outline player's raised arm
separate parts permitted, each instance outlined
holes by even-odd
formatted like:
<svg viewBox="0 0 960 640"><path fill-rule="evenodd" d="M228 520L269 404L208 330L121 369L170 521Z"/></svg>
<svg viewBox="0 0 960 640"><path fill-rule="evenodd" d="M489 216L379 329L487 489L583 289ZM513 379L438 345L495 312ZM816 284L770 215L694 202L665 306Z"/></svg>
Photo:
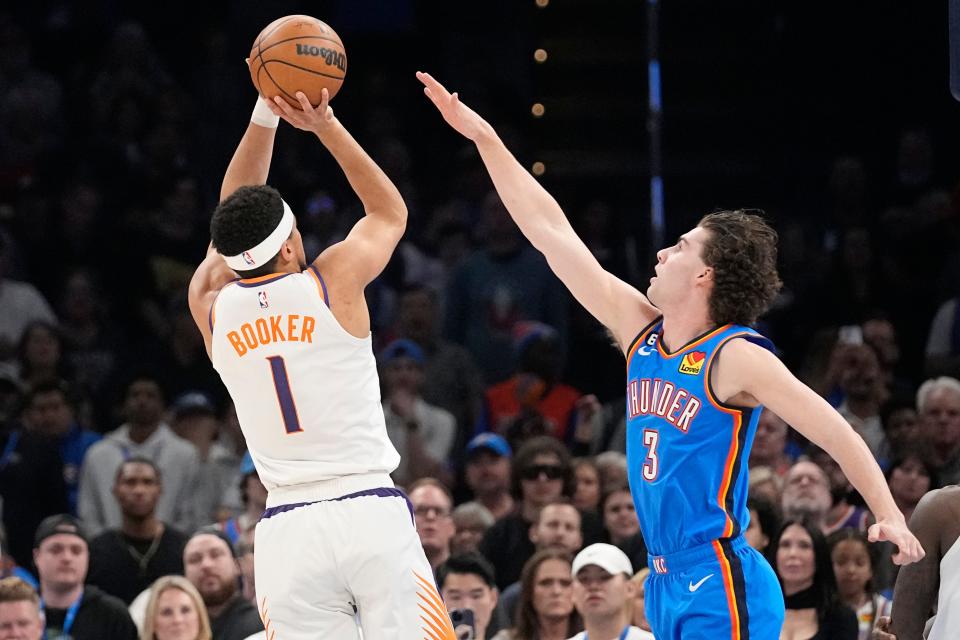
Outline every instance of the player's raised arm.
<svg viewBox="0 0 960 640"><path fill-rule="evenodd" d="M711 383L718 399L738 405L741 394L747 394L783 419L811 441L829 453L840 465L845 475L864 498L878 521L867 530L870 541L890 540L899 548L893 562L901 565L919 561L925 554L917 539L908 529L904 518L894 501L882 472L863 440L837 411L811 389L798 380L774 354L758 345L739 339L730 342L724 349L711 375Z"/></svg>
<svg viewBox="0 0 960 640"><path fill-rule="evenodd" d="M271 163L274 141L280 117L272 112L266 99L258 97L250 122L226 170L220 192L220 201L224 200L241 186L265 184Z"/></svg>
<svg viewBox="0 0 960 640"><path fill-rule="evenodd" d="M296 94L302 109L298 111L280 97L270 106L275 113L297 128L315 133L340 166L354 191L361 200L366 215L357 222L346 239L323 252L316 263L324 274L339 282L349 279L362 289L384 269L405 229L407 218L407 209L397 188L337 119L328 105L329 99L327 89L322 89L322 103L316 108L312 107L302 92Z"/></svg>
<svg viewBox="0 0 960 640"><path fill-rule="evenodd" d="M224 200L241 186L265 184L268 175L279 117L272 112L267 101L258 97L250 122L228 166L221 185L220 200ZM210 342L209 310L218 291L228 283L236 278L236 274L225 263L221 255L210 245L205 256L192 277L188 290L188 302L194 320L201 332L208 349Z"/></svg>
<svg viewBox="0 0 960 640"><path fill-rule="evenodd" d="M626 349L638 330L653 320L659 313L641 292L604 270L575 232L557 202L518 162L486 121L459 100L456 93L451 94L429 74L418 72L416 77L425 85L425 93L451 127L475 143L497 191L510 214L523 233L546 258L554 272L583 306L615 335L622 348Z"/></svg>

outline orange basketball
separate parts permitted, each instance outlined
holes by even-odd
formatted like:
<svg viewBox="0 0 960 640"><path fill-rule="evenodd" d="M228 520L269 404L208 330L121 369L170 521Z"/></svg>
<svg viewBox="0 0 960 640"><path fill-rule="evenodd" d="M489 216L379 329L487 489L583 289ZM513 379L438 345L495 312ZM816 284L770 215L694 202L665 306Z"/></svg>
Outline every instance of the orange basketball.
<svg viewBox="0 0 960 640"><path fill-rule="evenodd" d="M347 60L345 50L339 37L332 28L315 18L304 15L291 15L273 21L256 37L249 58L249 68L254 85L262 96L270 100L279 95L296 108L300 108L296 95L296 91L302 91L313 106L320 105L322 88L328 89L331 100L343 83L347 67Z"/></svg>

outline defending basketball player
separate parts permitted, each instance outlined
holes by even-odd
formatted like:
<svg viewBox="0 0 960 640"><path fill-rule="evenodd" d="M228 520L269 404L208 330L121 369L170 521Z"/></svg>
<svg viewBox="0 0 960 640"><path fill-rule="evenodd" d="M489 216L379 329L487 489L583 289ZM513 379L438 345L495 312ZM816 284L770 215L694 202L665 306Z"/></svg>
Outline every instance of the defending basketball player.
<svg viewBox="0 0 960 640"><path fill-rule="evenodd" d="M189 286L189 304L214 366L231 395L256 468L268 491L267 509L256 528L256 586L259 608L270 637L298 640L358 637L357 617L365 639L452 638L453 634L417 535L406 496L393 485L389 475L400 459L386 434L363 288L383 270L405 229L407 212L398 190L333 115L325 88L318 109L299 93L300 111L278 98L275 105L259 99L247 129L227 169L211 224L212 245ZM340 166L366 211L343 241L328 248L308 266L294 212L275 190L265 185L279 119L316 135Z"/></svg>
<svg viewBox="0 0 960 640"><path fill-rule="evenodd" d="M899 548L893 560L900 565L917 561L925 554L893 501L882 474L862 439L821 397L797 380L773 353L770 342L749 327L770 304L780 285L776 270L776 234L761 218L739 211L710 214L672 246L657 252L656 274L645 295L603 269L571 227L559 205L514 158L490 125L428 74L417 73L427 95L450 126L474 142L500 196L514 220L579 302L613 334L627 359L628 458L630 483L653 569L646 588L647 615L657 638L777 638L785 615L779 583L767 562L747 545L741 533L748 528L747 461L762 405L767 407L833 456L878 518L868 533L871 541L890 540Z"/></svg>

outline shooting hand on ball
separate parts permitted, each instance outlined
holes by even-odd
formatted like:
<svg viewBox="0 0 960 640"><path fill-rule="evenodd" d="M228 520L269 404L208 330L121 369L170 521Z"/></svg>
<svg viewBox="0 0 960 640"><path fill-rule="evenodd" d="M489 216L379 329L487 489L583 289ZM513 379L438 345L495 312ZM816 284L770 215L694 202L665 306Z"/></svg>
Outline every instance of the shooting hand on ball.
<svg viewBox="0 0 960 640"><path fill-rule="evenodd" d="M483 134L492 131L490 125L475 112L460 101L456 92L452 94L434 78L425 72L417 72L416 76L424 85L424 93L432 101L448 124L465 137L475 142Z"/></svg>
<svg viewBox="0 0 960 640"><path fill-rule="evenodd" d="M268 101L271 111L298 129L313 132L321 137L337 122L332 109L329 105L329 91L325 88L321 92L322 97L320 105L316 109L312 106L303 92L296 92L296 97L301 107L299 110L293 107L280 96L275 96L272 101Z"/></svg>

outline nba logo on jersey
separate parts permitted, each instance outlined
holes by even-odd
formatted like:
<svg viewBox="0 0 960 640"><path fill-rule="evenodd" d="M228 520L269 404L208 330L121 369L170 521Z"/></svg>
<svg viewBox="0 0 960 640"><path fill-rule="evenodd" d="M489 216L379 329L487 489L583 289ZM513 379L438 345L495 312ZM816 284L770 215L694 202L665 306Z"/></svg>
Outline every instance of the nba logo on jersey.
<svg viewBox="0 0 960 640"><path fill-rule="evenodd" d="M259 304L261 309L268 309L269 305L267 297L267 293L264 291L259 291L258 296Z"/></svg>
<svg viewBox="0 0 960 640"><path fill-rule="evenodd" d="M703 352L695 351L684 355L679 367L679 372L683 374L696 375L700 373L704 364L706 354Z"/></svg>
<svg viewBox="0 0 960 640"><path fill-rule="evenodd" d="M251 266L255 266L255 262L249 252L245 251L242 253L242 257L245 263Z"/></svg>

